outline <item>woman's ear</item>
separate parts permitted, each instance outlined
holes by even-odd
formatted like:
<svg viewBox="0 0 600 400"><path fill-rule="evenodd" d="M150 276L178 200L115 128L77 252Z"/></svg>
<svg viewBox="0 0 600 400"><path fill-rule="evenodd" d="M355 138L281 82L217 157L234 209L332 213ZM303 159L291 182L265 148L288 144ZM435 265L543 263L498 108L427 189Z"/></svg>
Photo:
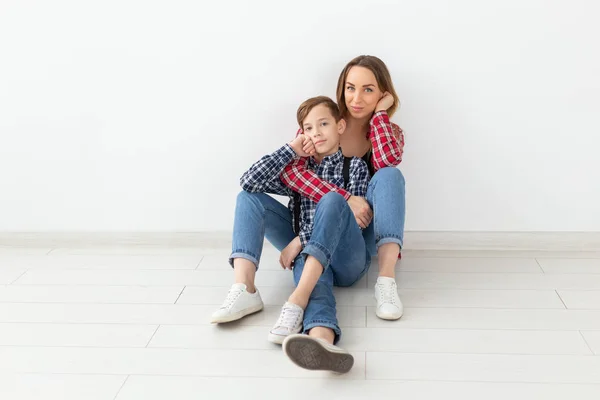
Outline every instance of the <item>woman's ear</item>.
<svg viewBox="0 0 600 400"><path fill-rule="evenodd" d="M338 132L340 135L343 134L346 128L346 122L344 119L340 119L337 124L338 126Z"/></svg>

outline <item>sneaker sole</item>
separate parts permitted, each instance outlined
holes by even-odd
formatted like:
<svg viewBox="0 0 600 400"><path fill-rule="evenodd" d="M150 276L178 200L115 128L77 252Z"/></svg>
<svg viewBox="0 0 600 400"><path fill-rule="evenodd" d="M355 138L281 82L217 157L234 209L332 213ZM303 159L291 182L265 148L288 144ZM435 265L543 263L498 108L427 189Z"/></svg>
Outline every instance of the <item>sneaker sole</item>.
<svg viewBox="0 0 600 400"><path fill-rule="evenodd" d="M381 319L386 320L399 320L402 316L402 314L398 315L388 314L381 313L377 311L376 312L376 316Z"/></svg>
<svg viewBox="0 0 600 400"><path fill-rule="evenodd" d="M332 371L338 373L347 373L353 367L354 359L352 355L348 353L340 353L329 350L317 341L309 338L305 335L300 335L291 337L284 342L283 350L290 360L300 367L309 370L323 370Z"/></svg>
<svg viewBox="0 0 600 400"><path fill-rule="evenodd" d="M260 311L264 308L263 304L258 305L241 310L236 313L223 316L224 317L211 318L211 323L215 324L222 323L232 322L240 319L246 316Z"/></svg>

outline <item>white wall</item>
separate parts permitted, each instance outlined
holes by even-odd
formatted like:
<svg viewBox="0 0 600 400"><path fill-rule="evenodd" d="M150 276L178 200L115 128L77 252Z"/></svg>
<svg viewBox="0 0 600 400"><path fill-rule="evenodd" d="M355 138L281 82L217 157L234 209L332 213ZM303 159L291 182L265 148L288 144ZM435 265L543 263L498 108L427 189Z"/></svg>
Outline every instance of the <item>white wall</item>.
<svg viewBox="0 0 600 400"><path fill-rule="evenodd" d="M334 95L337 77L344 64L357 54L376 54L389 64L403 107L395 119L405 130L407 141L402 169L407 179L407 230L574 231L600 231L600 112L599 3L592 0L426 1L231 1L227 2L114 0L106 1L37 1L0 0L0 231L195 231L230 230L240 174L258 157L294 137L296 106L307 97L319 94Z"/></svg>

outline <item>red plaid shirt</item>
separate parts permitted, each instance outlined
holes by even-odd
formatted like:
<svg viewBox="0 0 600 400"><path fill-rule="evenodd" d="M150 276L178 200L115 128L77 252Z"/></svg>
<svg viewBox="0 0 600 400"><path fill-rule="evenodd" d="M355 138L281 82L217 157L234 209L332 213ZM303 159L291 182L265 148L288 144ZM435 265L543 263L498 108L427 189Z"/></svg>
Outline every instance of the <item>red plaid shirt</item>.
<svg viewBox="0 0 600 400"><path fill-rule="evenodd" d="M387 167L396 167L402 160L404 141L404 135L402 130L398 125L391 123L386 111L379 111L374 114L370 122L370 129L367 135L372 144L372 154L371 161L374 171ZM292 190L318 203L323 196L332 191L342 194L347 201L352 195L345 190L320 178L315 172L307 168L307 158L302 157L296 159L286 166L280 177L283 183Z"/></svg>

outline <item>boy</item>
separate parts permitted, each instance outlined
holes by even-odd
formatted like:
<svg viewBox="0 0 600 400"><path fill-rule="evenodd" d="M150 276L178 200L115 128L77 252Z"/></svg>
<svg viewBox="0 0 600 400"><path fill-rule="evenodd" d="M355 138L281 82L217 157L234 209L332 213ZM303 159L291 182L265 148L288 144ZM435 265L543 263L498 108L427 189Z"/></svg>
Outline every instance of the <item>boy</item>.
<svg viewBox="0 0 600 400"><path fill-rule="evenodd" d="M281 260L282 266L289 268L294 260L294 277L297 287L282 308L279 319L269 334L268 341L283 344L286 355L299 366L309 369L322 369L345 373L353 366L353 359L351 355L333 344L339 340L341 332L337 323L333 285L350 286L363 276L371 261L359 227L345 199L337 193L329 193L317 204L308 198L296 196L289 203L294 216L297 237L282 251ZM344 132L345 122L341 117L336 104L329 98L322 96L306 100L298 109L297 118L301 129L314 145L316 153L309 160L308 167L323 179L344 188L353 195L365 197L369 179L368 167L365 161L357 157L345 159L339 147L339 136ZM279 176L289 162L296 146L302 147L303 138L298 137L293 142L262 158L247 171L241 179L243 190L250 192L261 192L292 196L292 192L280 181ZM302 330L309 335L298 335Z"/></svg>

